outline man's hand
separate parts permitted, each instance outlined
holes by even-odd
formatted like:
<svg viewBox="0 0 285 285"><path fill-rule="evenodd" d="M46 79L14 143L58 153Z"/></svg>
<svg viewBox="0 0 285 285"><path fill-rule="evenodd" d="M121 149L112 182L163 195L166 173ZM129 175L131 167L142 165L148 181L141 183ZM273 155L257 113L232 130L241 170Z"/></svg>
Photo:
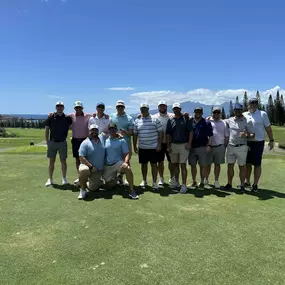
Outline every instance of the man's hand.
<svg viewBox="0 0 285 285"><path fill-rule="evenodd" d="M143 116L141 114L137 114L136 118L139 119Z"/></svg>
<svg viewBox="0 0 285 285"><path fill-rule="evenodd" d="M274 141L270 141L268 144L269 148L269 150L272 150L274 147Z"/></svg>
<svg viewBox="0 0 285 285"><path fill-rule="evenodd" d="M206 146L206 152L209 153L211 152L211 148L208 144L208 146Z"/></svg>
<svg viewBox="0 0 285 285"><path fill-rule="evenodd" d="M134 146L134 151L137 155L138 154L138 150L137 146Z"/></svg>
<svg viewBox="0 0 285 285"><path fill-rule="evenodd" d="M186 143L185 146L186 149L189 150L191 149L191 143Z"/></svg>
<svg viewBox="0 0 285 285"><path fill-rule="evenodd" d="M126 136L127 134L126 130L122 129L120 129L120 133L122 136Z"/></svg>
<svg viewBox="0 0 285 285"><path fill-rule="evenodd" d="M121 166L123 168L127 168L128 167L128 163L124 162Z"/></svg>
<svg viewBox="0 0 285 285"><path fill-rule="evenodd" d="M156 148L156 151L159 152L161 151L161 144L158 144Z"/></svg>
<svg viewBox="0 0 285 285"><path fill-rule="evenodd" d="M247 134L245 131L241 131L240 133L240 137L243 138L247 138L248 135Z"/></svg>

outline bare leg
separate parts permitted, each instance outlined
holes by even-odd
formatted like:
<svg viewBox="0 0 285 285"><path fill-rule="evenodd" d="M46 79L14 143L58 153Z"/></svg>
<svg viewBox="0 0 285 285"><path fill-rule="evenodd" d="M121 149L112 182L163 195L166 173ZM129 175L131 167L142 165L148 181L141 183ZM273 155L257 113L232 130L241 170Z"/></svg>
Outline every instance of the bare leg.
<svg viewBox="0 0 285 285"><path fill-rule="evenodd" d="M197 172L197 166L191 166L191 170L192 180L193 183L196 182Z"/></svg>
<svg viewBox="0 0 285 285"><path fill-rule="evenodd" d="M141 164L141 168L142 176L144 181L147 181L147 175L148 169L148 165L146 162L145 164Z"/></svg>
<svg viewBox="0 0 285 285"><path fill-rule="evenodd" d="M246 183L250 183L250 179L252 171L252 165L250 164L246 164L246 176L245 181Z"/></svg>
<svg viewBox="0 0 285 285"><path fill-rule="evenodd" d="M163 178L164 172L164 161L160 162L158 164L158 170L160 178Z"/></svg>
<svg viewBox="0 0 285 285"><path fill-rule="evenodd" d="M50 158L49 161L49 177L52 181L53 177L54 167L56 159L57 158Z"/></svg>
<svg viewBox="0 0 285 285"><path fill-rule="evenodd" d="M126 168L125 167L124 171L126 175L126 178L129 184L130 192L131 194L134 190L134 182L133 173L130 167Z"/></svg>
<svg viewBox="0 0 285 285"><path fill-rule="evenodd" d="M153 183L156 183L157 181L158 168L156 162L155 164L151 164L152 175Z"/></svg>
<svg viewBox="0 0 285 285"><path fill-rule="evenodd" d="M67 166L66 159L61 159L61 163L62 175L63 178L66 178L67 168Z"/></svg>
<svg viewBox="0 0 285 285"><path fill-rule="evenodd" d="M254 184L257 185L261 176L261 172L262 172L261 166L254 166Z"/></svg>
<svg viewBox="0 0 285 285"><path fill-rule="evenodd" d="M209 177L211 172L211 164L205 167L206 169L206 174L205 178L208 182L209 181Z"/></svg>
<svg viewBox="0 0 285 285"><path fill-rule="evenodd" d="M179 164L181 165L182 182L183 183L181 184L186 185L187 177L187 170L186 163Z"/></svg>
<svg viewBox="0 0 285 285"><path fill-rule="evenodd" d="M246 174L246 165L242 166L239 166L239 174L241 185L241 186L245 186L244 185Z"/></svg>
<svg viewBox="0 0 285 285"><path fill-rule="evenodd" d="M234 164L228 164L227 174L228 178L228 184L232 185L232 181L234 176Z"/></svg>
<svg viewBox="0 0 285 285"><path fill-rule="evenodd" d="M76 157L75 160L76 167L77 171L78 171L80 163L79 157Z"/></svg>
<svg viewBox="0 0 285 285"><path fill-rule="evenodd" d="M221 168L219 164L215 164L214 169L215 182L216 181L220 180L219 179L220 174L220 170Z"/></svg>

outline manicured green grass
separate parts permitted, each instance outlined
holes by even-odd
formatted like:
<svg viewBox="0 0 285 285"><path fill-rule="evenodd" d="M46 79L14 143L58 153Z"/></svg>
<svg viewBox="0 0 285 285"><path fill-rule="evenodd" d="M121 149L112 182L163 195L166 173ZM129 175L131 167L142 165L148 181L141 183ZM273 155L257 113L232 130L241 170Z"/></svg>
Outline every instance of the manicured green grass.
<svg viewBox="0 0 285 285"><path fill-rule="evenodd" d="M284 248L285 200L283 181L285 158L276 156L265 156L264 161L264 174L260 185L263 190L259 195L239 195L234 192L197 190L184 195L175 194L166 187L159 195L148 191L140 193L141 200L136 201L126 200L127 194L122 187L115 191L99 192L89 201L77 201L77 188L72 186L49 188L43 186L47 178L47 161L44 155L14 155L4 154L0 155L1 171L1 188L0 207L1 211L0 238L0 268L1 284L28 284L94 284L98 285L169 284L178 285L183 284L284 284L285 276L284 266L285 262ZM71 155L68 159L68 176L71 182L77 176ZM132 161L136 185L140 182L141 176L136 156ZM60 183L60 168L57 162L55 173L55 181ZM225 167L222 168L221 183L225 183ZM239 184L236 178L234 185Z"/></svg>
<svg viewBox="0 0 285 285"><path fill-rule="evenodd" d="M273 134L274 138L276 142L281 142L279 143L285 142L285 127L282 127L272 126ZM266 138L268 141L267 135Z"/></svg>

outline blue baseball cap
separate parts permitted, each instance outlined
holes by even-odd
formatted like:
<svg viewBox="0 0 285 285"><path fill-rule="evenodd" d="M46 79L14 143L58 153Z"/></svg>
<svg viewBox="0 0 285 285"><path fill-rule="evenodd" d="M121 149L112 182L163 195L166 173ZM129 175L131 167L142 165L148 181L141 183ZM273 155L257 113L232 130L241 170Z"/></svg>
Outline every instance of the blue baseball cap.
<svg viewBox="0 0 285 285"><path fill-rule="evenodd" d="M243 108L243 106L241 104L237 103L235 104L234 105L234 110L242 110Z"/></svg>
<svg viewBox="0 0 285 285"><path fill-rule="evenodd" d="M96 107L100 106L104 106L105 109L105 104L102 102L98 102L96 106Z"/></svg>

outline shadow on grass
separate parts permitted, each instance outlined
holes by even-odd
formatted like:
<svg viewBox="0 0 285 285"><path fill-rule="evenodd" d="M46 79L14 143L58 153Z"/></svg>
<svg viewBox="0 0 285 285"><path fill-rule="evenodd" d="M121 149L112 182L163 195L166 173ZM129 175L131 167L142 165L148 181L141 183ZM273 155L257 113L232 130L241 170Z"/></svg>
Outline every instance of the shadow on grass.
<svg viewBox="0 0 285 285"><path fill-rule="evenodd" d="M60 190L69 190L73 192L79 192L80 189L77 186L70 184L65 185L53 184L53 188Z"/></svg>
<svg viewBox="0 0 285 285"><path fill-rule="evenodd" d="M264 201L276 198L285 198L285 194L275 191L267 189L259 189L259 192L257 193L255 193L247 191L246 194L253 196L258 197L260 201Z"/></svg>

